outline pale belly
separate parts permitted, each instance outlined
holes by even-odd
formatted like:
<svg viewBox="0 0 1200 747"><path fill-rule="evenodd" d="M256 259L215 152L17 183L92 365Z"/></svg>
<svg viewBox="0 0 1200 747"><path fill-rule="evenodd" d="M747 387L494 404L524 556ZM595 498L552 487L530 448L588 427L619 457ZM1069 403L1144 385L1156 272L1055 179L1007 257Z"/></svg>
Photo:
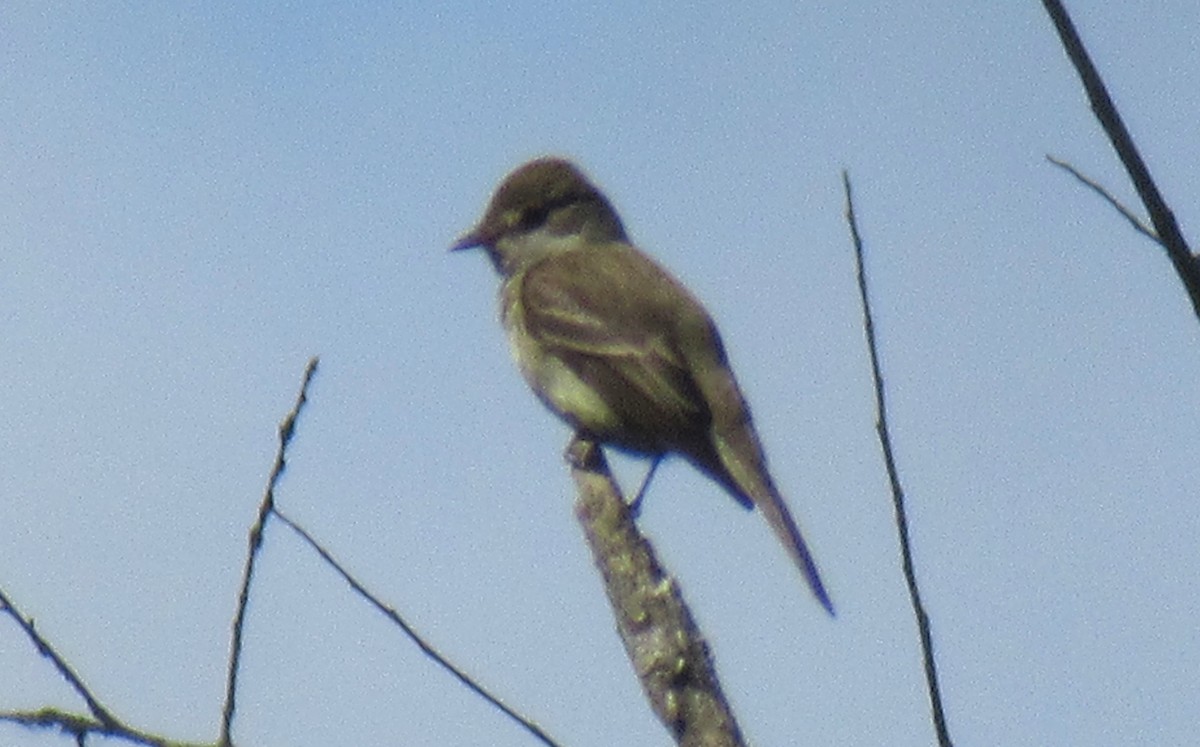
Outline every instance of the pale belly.
<svg viewBox="0 0 1200 747"><path fill-rule="evenodd" d="M558 358L547 354L525 334L523 326L510 316L508 320L508 335L511 353L528 385L545 405L573 426L603 437L619 432L621 425L620 419L601 397Z"/></svg>

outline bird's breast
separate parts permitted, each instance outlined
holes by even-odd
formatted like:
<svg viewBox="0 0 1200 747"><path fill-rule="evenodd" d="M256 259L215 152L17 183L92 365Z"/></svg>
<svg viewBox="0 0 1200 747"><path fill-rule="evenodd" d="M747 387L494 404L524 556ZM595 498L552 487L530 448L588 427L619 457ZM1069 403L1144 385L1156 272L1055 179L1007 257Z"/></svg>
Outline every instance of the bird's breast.
<svg viewBox="0 0 1200 747"><path fill-rule="evenodd" d="M548 408L575 428L585 430L601 438L620 431L622 427L621 419L596 390L574 372L564 361L547 350L526 328L523 309L519 300L521 275L517 275L504 283L501 293L501 320L507 334L512 355L527 384Z"/></svg>

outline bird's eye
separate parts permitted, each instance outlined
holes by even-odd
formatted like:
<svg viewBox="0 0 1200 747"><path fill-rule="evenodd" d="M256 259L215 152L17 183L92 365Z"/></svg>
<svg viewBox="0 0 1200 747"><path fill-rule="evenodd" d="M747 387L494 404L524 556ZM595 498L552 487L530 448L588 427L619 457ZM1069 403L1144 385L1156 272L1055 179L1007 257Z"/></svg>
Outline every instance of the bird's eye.
<svg viewBox="0 0 1200 747"><path fill-rule="evenodd" d="M533 230L542 226L547 220L549 213L549 208L545 206L540 206L527 209L521 213L519 222L521 227L526 230Z"/></svg>

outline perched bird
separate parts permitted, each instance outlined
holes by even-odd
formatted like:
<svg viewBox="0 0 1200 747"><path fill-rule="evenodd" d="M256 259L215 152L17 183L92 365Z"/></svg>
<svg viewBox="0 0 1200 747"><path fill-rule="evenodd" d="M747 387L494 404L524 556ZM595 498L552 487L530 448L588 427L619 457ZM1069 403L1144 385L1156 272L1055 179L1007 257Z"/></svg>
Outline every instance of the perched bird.
<svg viewBox="0 0 1200 747"><path fill-rule="evenodd" d="M500 313L516 362L529 385L542 402L586 438L658 460L671 452L681 455L748 508L758 507L804 576L817 599L832 615L833 607L799 529L772 480L747 405L733 375L715 325L703 307L680 282L631 243L611 203L572 163L558 158L541 158L520 166L501 182L479 223L452 246L453 250L483 247L501 276Z"/></svg>

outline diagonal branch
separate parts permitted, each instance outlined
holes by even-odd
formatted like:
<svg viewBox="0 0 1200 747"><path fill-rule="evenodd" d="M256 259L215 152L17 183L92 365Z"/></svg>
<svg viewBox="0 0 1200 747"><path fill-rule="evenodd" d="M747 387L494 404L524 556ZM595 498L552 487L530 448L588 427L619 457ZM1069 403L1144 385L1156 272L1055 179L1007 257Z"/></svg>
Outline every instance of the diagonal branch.
<svg viewBox="0 0 1200 747"><path fill-rule="evenodd" d="M82 681L80 677L44 636L36 630L33 620L24 615L0 589L0 611L14 619L39 652L51 661L60 674L83 699L92 715L82 715L48 707L33 711L0 711L0 721L20 725L27 728L54 729L73 736L78 744L84 744L88 735L100 735L152 747L209 747L208 745L180 742L139 730L124 724L107 709Z"/></svg>
<svg viewBox="0 0 1200 747"><path fill-rule="evenodd" d="M295 424L307 400L307 390L317 370L318 358L312 357L306 366L301 387L294 406L279 427L279 443L275 461L264 496L259 508L257 519L250 532L248 553L244 569L243 582L239 592L237 609L232 627L231 647L228 671L226 698L223 708L218 746L227 747L232 744L230 732L236 704L236 692L242 646L244 625L250 593L250 588L259 552L262 546L264 529L274 509L274 491L286 467L286 450L295 432Z"/></svg>
<svg viewBox="0 0 1200 747"><path fill-rule="evenodd" d="M855 252L858 282L863 309L864 323L872 371L877 411L876 429L883 453L886 469L891 487L902 558L903 571L917 622L933 720L940 747L953 747L943 707L937 675L929 618L921 600L912 557L904 493L900 481L890 441L885 400L885 393L877 349L877 344L864 267L862 240L858 230L854 209L850 179L847 172L843 170L843 180L846 197L846 216L850 229Z"/></svg>
<svg viewBox="0 0 1200 747"><path fill-rule="evenodd" d="M1073 175L1077 180L1097 193L1115 209L1132 225L1135 230L1161 246L1166 246L1152 228L1148 226L1128 208L1114 197L1110 192L1097 182L1084 175L1073 166L1067 162L1047 154L1046 158L1049 162Z"/></svg>
<svg viewBox="0 0 1200 747"><path fill-rule="evenodd" d="M583 528L595 562L600 570L624 647L655 713L681 747L745 747L737 723L720 687L710 652L677 586L659 564L651 544L639 533L630 511L613 480L599 445L576 435L566 450L577 489L576 516Z"/></svg>
<svg viewBox="0 0 1200 747"><path fill-rule="evenodd" d="M559 747L557 743L536 723L516 711L475 681L472 677L449 660L422 637L420 633L393 608L382 601L370 591L342 565L308 532L276 508L273 512L276 517L300 536L355 592L388 618L395 625L427 656L476 694L527 730L531 735L548 747Z"/></svg>
<svg viewBox="0 0 1200 747"><path fill-rule="evenodd" d="M1200 258L1193 254L1181 233L1174 216L1161 195L1086 50L1068 14L1060 0L1041 0L1053 22L1065 49L1080 76L1090 101L1093 111L1113 145L1151 218L1156 233L1190 297L1196 315L1200 318Z"/></svg>
<svg viewBox="0 0 1200 747"><path fill-rule="evenodd" d="M110 713L84 683L80 677L47 640L37 632L32 618L26 618L15 606L5 593L0 589L0 610L15 620L24 633L33 643L40 654L50 660L63 678L83 699L99 724L107 728L125 728L115 716Z"/></svg>
<svg viewBox="0 0 1200 747"><path fill-rule="evenodd" d="M232 743L230 731L235 708L237 680L244 624L257 557L262 546L264 529L270 518L275 517L295 532L337 573L361 596L383 613L418 645L422 651L466 686L523 727L548 747L557 747L556 743L534 722L518 713L482 687L433 648L394 610L371 593L336 560L311 534L280 511L275 502L275 490L286 467L288 446L295 434L296 422L307 401L307 390L317 370L318 359L314 357L308 363L295 404L279 427L279 441L276 458L256 520L250 532L249 547L233 628L226 700L222 715L221 733L218 742L219 747L229 747Z"/></svg>

